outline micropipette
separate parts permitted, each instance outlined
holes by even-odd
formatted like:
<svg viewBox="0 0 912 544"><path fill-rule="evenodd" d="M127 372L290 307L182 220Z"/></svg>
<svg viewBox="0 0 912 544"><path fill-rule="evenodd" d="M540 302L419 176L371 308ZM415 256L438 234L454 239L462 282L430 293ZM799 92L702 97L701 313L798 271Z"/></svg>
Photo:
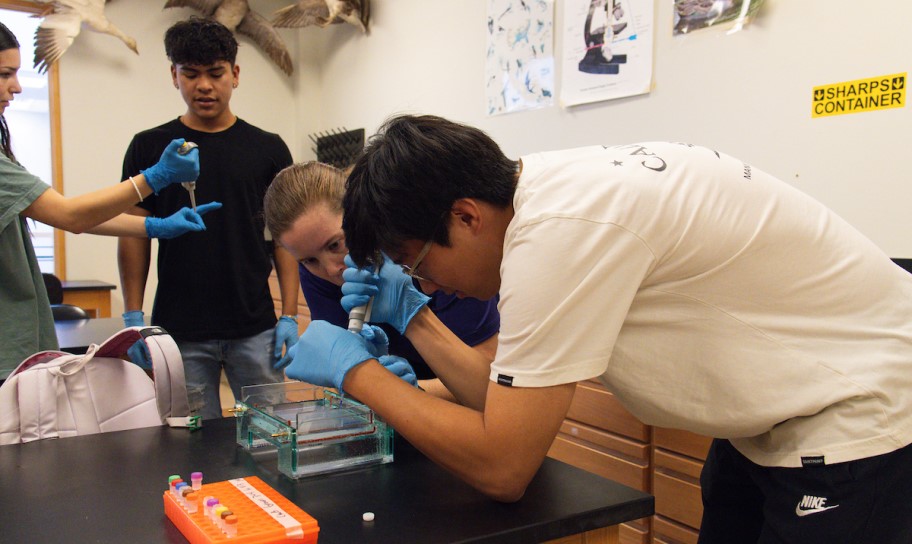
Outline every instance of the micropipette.
<svg viewBox="0 0 912 544"><path fill-rule="evenodd" d="M349 318L348 330L356 334L360 334L364 324L370 320L371 310L375 298L371 295L367 304L353 308L350 312ZM380 273L379 272L382 261L382 255L375 255L375 265L373 271L374 274Z"/></svg>
<svg viewBox="0 0 912 544"><path fill-rule="evenodd" d="M196 211L195 189L196 185L196 180L189 182L182 182L181 185L188 191L190 198L193 211ZM195 142L185 141L178 150L179 155L185 155L198 146Z"/></svg>

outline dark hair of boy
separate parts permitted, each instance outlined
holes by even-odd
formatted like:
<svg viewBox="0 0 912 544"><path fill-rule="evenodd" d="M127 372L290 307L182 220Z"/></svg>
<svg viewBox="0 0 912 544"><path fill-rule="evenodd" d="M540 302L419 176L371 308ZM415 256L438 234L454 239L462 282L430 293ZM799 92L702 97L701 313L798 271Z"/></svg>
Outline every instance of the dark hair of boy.
<svg viewBox="0 0 912 544"><path fill-rule="evenodd" d="M164 40L166 53L172 64L195 65L207 66L222 61L228 61L232 66L235 64L238 47L238 43L234 35L227 27L213 20L194 16L187 20L181 21L171 26L166 32Z"/></svg>
<svg viewBox="0 0 912 544"><path fill-rule="evenodd" d="M516 185L518 162L506 157L497 144L481 130L431 115L404 115L389 119L369 142L364 152L356 162L346 184L343 227L351 257L360 265L366 264L378 249L394 254L406 240L431 240L440 245L449 246L448 230L444 224L453 203L459 198L474 198L502 208L511 204Z"/></svg>

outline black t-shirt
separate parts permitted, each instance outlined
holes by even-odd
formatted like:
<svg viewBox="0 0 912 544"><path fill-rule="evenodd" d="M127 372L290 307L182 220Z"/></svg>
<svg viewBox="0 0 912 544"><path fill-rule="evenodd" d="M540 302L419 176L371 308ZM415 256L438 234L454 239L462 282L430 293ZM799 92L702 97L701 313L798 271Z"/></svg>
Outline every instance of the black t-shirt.
<svg viewBox="0 0 912 544"><path fill-rule="evenodd" d="M224 206L203 216L207 231L186 234L170 240L158 240L158 284L153 307L152 322L164 328L175 338L192 341L240 338L257 334L275 325L276 318L267 280L272 268L272 248L264 236L263 197L275 174L292 163L292 157L286 145L278 135L266 132L239 119L227 130L216 133L199 132L186 127L177 119L160 126L137 133L124 156L123 179L155 164L170 141L180 137L199 145L200 173L195 192L198 205L214 201L220 201ZM189 194L180 184L172 184L138 205L158 217L165 217L190 204Z"/></svg>

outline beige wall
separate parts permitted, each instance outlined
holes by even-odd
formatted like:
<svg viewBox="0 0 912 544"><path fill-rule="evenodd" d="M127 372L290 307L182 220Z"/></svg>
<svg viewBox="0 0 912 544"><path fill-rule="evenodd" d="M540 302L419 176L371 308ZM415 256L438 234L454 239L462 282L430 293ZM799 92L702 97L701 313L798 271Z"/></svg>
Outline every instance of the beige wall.
<svg viewBox="0 0 912 544"><path fill-rule="evenodd" d="M340 34L327 36L320 59L325 123L364 126L370 134L387 115L396 112L435 112L488 130L510 156L572 146L656 140L683 141L707 145L739 157L790 182L829 205L894 257L912 257L912 185L905 161L911 150L908 134L912 125L912 107L811 120L811 99L814 86L912 70L912 2L866 2L862 7L854 0L765 0L762 16L747 30L727 36L726 29L708 29L680 37L671 36L673 0L656 0L654 91L648 95L563 109L557 107L493 117L485 116L483 92L486 0L375 0L372 33L367 40L351 40ZM556 2L555 35L560 51L563 0Z"/></svg>
<svg viewBox="0 0 912 544"><path fill-rule="evenodd" d="M912 123L912 108L810 119L813 86L906 71L912 67L912 33L908 32L912 2L882 2L860 7L854 0L766 0L763 16L744 32L729 35L715 28L680 37L671 37L672 0L656 0L655 89L648 95L563 109L559 107L487 118L483 95L486 0L372 0L371 33L364 37L349 25L282 31L296 64L296 76L288 79L243 37L240 55L241 83L231 105L240 116L285 138L296 160L313 159L307 134L336 127L365 128L370 135L388 115L400 112L434 113L477 125L490 133L511 156L552 148L661 139L702 143L740 157L787 180L832 207L894 257L912 257L912 214L905 210L912 200L912 185L903 163L909 152L908 133ZM171 23L190 14L190 10L163 10L152 0L117 0L106 7L109 16L139 41L139 58L111 37L85 32L66 55L61 65L65 192L75 195L117 180L124 150L132 134L182 113L183 104L170 82L160 37ZM67 278L100 279L118 284L115 242L100 237L67 235ZM250 0L255 9L267 15L292 0ZM556 2L555 35L559 52L562 2ZM120 312L120 289L114 292L114 313Z"/></svg>

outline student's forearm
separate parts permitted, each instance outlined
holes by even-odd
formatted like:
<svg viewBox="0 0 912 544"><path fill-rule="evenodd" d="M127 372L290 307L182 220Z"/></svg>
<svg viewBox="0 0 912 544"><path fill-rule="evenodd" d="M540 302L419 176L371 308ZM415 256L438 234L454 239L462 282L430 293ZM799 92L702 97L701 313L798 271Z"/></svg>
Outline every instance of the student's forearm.
<svg viewBox="0 0 912 544"><path fill-rule="evenodd" d="M126 180L117 185L74 197L65 197L53 189L48 189L26 209L22 212L25 216L57 228L76 233L85 232L117 216L140 201L140 195L144 198L153 192L147 184L143 175L133 176L133 182Z"/></svg>
<svg viewBox="0 0 912 544"><path fill-rule="evenodd" d="M438 398L452 402L457 403L460 401L444 386L440 379L428 379L426 380L419 380L418 385L427 393Z"/></svg>
<svg viewBox="0 0 912 544"><path fill-rule="evenodd" d="M492 384L484 413L431 396L410 385L372 360L353 367L346 375L343 387L347 393L369 406L424 454L480 491L498 500L514 501L519 499L544 458L569 407L575 388L574 383L544 388L513 388Z"/></svg>
<svg viewBox="0 0 912 544"><path fill-rule="evenodd" d="M145 218L126 214L121 214L101 224L86 230L88 234L141 238L148 238L148 234L145 226Z"/></svg>
<svg viewBox="0 0 912 544"><path fill-rule="evenodd" d="M422 356L448 390L458 399L460 403L478 410L483 410L489 382L490 365L492 358L468 346L452 333L428 308L424 306L411 321L406 331L406 336Z"/></svg>
<svg viewBox="0 0 912 544"><path fill-rule="evenodd" d="M124 300L125 311L143 310L145 289L151 257L151 244L149 239L129 238L121 238L118 243L118 262Z"/></svg>
<svg viewBox="0 0 912 544"><path fill-rule="evenodd" d="M290 253L276 244L274 257L276 273L279 284L283 315L297 315L298 311L298 298L299 286L298 263Z"/></svg>

